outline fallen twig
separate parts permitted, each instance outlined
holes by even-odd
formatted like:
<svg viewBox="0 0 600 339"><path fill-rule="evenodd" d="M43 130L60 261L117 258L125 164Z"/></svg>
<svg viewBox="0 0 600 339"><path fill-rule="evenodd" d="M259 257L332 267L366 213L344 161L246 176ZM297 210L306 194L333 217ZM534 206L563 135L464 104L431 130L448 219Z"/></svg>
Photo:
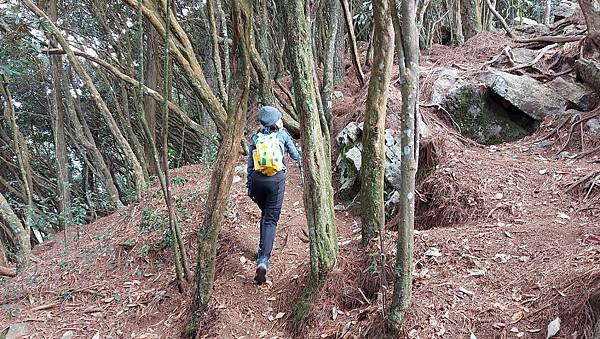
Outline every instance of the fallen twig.
<svg viewBox="0 0 600 339"><path fill-rule="evenodd" d="M45 310L56 307L59 304L56 302L51 302L49 303L37 306L32 308L31 311L38 311Z"/></svg>

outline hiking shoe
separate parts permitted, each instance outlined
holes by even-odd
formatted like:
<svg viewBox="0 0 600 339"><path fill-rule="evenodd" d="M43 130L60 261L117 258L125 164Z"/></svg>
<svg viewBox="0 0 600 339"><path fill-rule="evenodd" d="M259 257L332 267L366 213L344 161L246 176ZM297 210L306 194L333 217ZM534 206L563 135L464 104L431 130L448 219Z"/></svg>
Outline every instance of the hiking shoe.
<svg viewBox="0 0 600 339"><path fill-rule="evenodd" d="M266 265L261 263L261 264L258 265L254 279L259 285L265 283L266 281L266 277L267 269Z"/></svg>

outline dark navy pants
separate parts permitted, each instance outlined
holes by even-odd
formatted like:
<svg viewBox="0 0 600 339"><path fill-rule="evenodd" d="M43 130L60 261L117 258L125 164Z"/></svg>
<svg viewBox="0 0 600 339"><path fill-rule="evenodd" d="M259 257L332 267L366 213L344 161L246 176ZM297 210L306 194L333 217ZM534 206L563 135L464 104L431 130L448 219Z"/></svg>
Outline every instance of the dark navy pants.
<svg viewBox="0 0 600 339"><path fill-rule="evenodd" d="M263 263L268 266L269 261L273 247L277 224L279 220L284 197L285 185L285 172L281 171L273 176L266 176L256 171L250 176L251 180L249 188L252 200L257 204L261 211L260 230L260 238L257 262L258 264Z"/></svg>

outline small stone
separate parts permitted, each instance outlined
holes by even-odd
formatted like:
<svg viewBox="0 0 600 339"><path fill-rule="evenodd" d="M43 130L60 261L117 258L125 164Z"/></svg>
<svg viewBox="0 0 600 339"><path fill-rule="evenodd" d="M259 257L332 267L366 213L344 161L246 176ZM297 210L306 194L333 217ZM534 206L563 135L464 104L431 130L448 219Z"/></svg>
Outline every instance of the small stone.
<svg viewBox="0 0 600 339"><path fill-rule="evenodd" d="M74 332L69 330L70 331L66 331L61 337L61 339L72 339L74 335Z"/></svg>
<svg viewBox="0 0 600 339"><path fill-rule="evenodd" d="M23 323L15 323L17 324L10 325L7 330L4 338L7 339L18 339L25 338L29 337L30 331L28 325ZM1 337L2 333L0 333Z"/></svg>

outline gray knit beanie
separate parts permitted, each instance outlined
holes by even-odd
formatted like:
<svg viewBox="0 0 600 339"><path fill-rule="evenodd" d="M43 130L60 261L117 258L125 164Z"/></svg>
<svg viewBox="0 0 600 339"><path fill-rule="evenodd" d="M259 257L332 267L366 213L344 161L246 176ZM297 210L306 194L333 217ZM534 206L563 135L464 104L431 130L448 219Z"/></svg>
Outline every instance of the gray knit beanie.
<svg viewBox="0 0 600 339"><path fill-rule="evenodd" d="M265 127L269 127L274 125L276 124L278 120L282 118L282 114L277 108L270 106L263 106L259 111L258 118L259 122Z"/></svg>

